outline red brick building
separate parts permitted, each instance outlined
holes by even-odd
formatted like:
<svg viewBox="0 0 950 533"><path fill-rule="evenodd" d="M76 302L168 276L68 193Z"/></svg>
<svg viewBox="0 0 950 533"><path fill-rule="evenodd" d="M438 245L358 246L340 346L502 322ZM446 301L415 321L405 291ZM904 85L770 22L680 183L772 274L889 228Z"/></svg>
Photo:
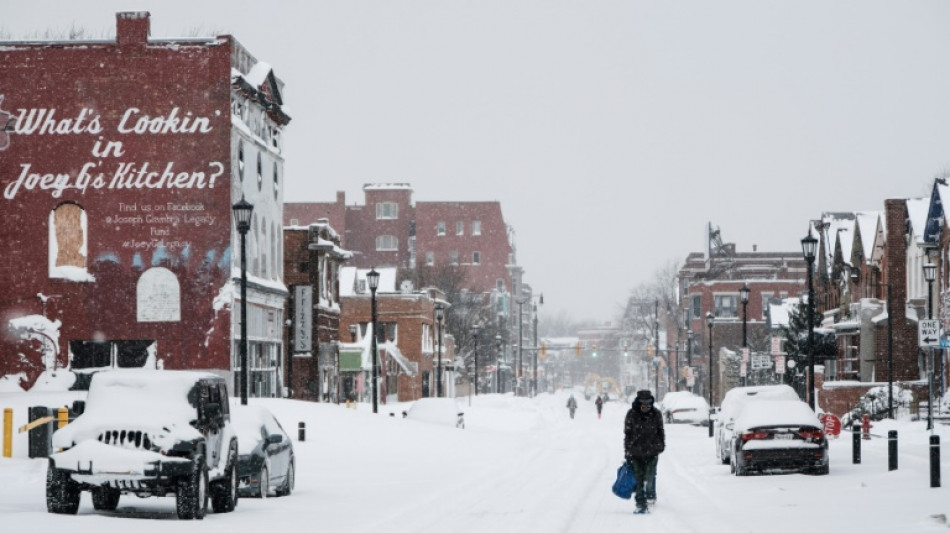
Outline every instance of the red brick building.
<svg viewBox="0 0 950 533"><path fill-rule="evenodd" d="M117 13L117 40L72 42L5 42L0 47L0 178L3 212L0 238L5 244L5 259L0 266L0 281L5 289L0 305L6 331L0 346L0 374L26 373L30 382L45 369L70 364L74 370L159 363L166 368L210 369L227 375L235 368L238 324L232 317L239 294L235 280L240 277L239 242L230 207L243 196L254 205L248 242L248 316L252 394L279 394L278 372L285 296L280 258L283 188L281 135L290 118L282 111L281 84L267 64L258 61L230 35L203 39L151 40L148 12ZM10 320L45 315L57 331L43 347Z"/></svg>
<svg viewBox="0 0 950 533"><path fill-rule="evenodd" d="M399 279L405 279L419 265L459 265L466 274L466 287L475 291L512 293L513 284L510 266L515 263L506 225L499 202L413 202L410 184L368 184L364 186L365 201L364 205L346 205L344 192L338 192L335 203L289 202L284 205L284 223L288 225L308 224L324 217L343 235L343 247L354 252L352 265L361 268L393 266L404 270Z"/></svg>
<svg viewBox="0 0 950 533"><path fill-rule="evenodd" d="M442 330L441 354L439 358L439 326L436 319L435 306L448 306L441 291L431 288L420 290L397 290L395 284L396 276L394 268L380 268L380 284L376 294L379 331L378 344L381 349L385 341L392 342L398 349L399 354L409 362L409 370L389 360L385 353L381 362L380 397L396 401L410 401L425 397L436 397L438 361L442 361L442 397L455 397L455 346L453 337ZM342 309L339 334L341 339L355 343L367 336L372 319L371 294L365 282L366 269L343 268ZM366 370L357 368L354 361L343 365L344 380L350 379L341 387L345 395L356 389L355 374Z"/></svg>

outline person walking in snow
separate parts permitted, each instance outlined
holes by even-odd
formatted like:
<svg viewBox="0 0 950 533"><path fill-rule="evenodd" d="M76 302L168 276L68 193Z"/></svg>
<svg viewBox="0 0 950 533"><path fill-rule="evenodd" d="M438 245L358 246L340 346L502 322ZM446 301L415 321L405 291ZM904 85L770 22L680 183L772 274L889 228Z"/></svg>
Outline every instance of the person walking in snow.
<svg viewBox="0 0 950 533"><path fill-rule="evenodd" d="M659 410L654 407L654 398L650 390L639 390L636 395L631 408L626 414L624 426L624 445L625 459L633 468L637 482L635 495L636 513L640 514L647 511L648 500L655 501L656 471L658 455L665 450L665 434L662 416Z"/></svg>
<svg viewBox="0 0 950 533"><path fill-rule="evenodd" d="M573 419L577 407L577 403L575 398L573 394L571 394L567 402L567 407L569 411L571 419Z"/></svg>
<svg viewBox="0 0 950 533"><path fill-rule="evenodd" d="M602 397L598 395L595 401L595 403L597 411L598 419L602 418L601 417L602 410L603 406L603 401Z"/></svg>

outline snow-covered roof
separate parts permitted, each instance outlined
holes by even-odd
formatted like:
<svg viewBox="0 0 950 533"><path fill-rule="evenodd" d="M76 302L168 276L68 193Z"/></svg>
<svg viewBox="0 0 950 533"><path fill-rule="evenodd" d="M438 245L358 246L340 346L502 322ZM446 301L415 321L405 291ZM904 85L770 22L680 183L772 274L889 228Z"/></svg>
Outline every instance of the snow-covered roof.
<svg viewBox="0 0 950 533"><path fill-rule="evenodd" d="M346 266L341 268L339 273L340 291L341 297L349 297L361 295L369 296L371 292L366 281L366 274L373 269L369 269ZM377 293L396 293L396 279L397 269L394 267L380 267L375 269L380 275ZM362 285L363 290L360 289Z"/></svg>
<svg viewBox="0 0 950 533"><path fill-rule="evenodd" d="M865 256L865 261L870 261L873 254L873 247L877 232L878 221L882 216L882 212L876 211L871 211L867 212L856 212L856 223L860 231L862 248Z"/></svg>
<svg viewBox="0 0 950 533"><path fill-rule="evenodd" d="M915 244L924 244L925 229L929 208L930 198L913 198L906 201L910 225L914 238Z"/></svg>

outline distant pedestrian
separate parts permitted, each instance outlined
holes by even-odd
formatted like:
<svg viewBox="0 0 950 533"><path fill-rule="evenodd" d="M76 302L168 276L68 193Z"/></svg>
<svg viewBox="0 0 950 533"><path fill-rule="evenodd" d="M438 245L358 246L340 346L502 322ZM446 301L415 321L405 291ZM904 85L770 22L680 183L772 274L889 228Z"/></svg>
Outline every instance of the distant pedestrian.
<svg viewBox="0 0 950 533"><path fill-rule="evenodd" d="M624 428L624 442L625 460L633 467L637 481L635 500L638 514L646 512L648 500L656 501L656 470L659 454L665 450L665 436L662 416L659 410L654 407L654 398L650 390L639 390L630 410L626 413Z"/></svg>
<svg viewBox="0 0 950 533"><path fill-rule="evenodd" d="M567 402L567 407L569 411L571 419L573 419L577 407L577 403L575 398L573 394L571 394Z"/></svg>
<svg viewBox="0 0 950 533"><path fill-rule="evenodd" d="M597 411L598 419L602 418L601 417L603 405L603 401L602 397L598 395L595 401L595 403Z"/></svg>

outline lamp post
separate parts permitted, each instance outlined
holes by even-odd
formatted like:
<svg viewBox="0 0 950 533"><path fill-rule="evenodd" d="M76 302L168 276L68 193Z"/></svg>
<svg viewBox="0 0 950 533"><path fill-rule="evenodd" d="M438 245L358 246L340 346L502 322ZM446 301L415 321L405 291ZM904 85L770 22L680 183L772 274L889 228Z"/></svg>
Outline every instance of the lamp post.
<svg viewBox="0 0 950 533"><path fill-rule="evenodd" d="M538 305L543 305L544 301L543 297L543 293L541 293L537 303L533 305L533 325L534 347L534 352L532 382L533 397L538 395L537 385L538 369L537 367L539 354L538 333Z"/></svg>
<svg viewBox="0 0 950 533"><path fill-rule="evenodd" d="M687 331L687 372L691 372L692 366L692 348L693 336L694 334L691 329ZM688 390L692 393L692 385L688 385Z"/></svg>
<svg viewBox="0 0 950 533"><path fill-rule="evenodd" d="M743 362L745 362L745 358L748 345L747 344L747 307L750 293L750 289L746 283L739 289L740 299L743 306L742 334ZM743 385L747 383L748 366L745 373L742 377Z"/></svg>
<svg viewBox="0 0 950 533"><path fill-rule="evenodd" d="M231 207L237 229L240 235L241 251L240 267L241 271L241 310L240 315L241 325L240 358L241 369L240 392L242 405L247 405L248 387L248 366L247 355L248 351L247 340L247 280L246 257L246 236L250 228L250 221L253 210L253 205L246 201L242 195L242 199Z"/></svg>
<svg viewBox="0 0 950 533"><path fill-rule="evenodd" d="M808 382L807 393L808 404L814 411L816 406L815 391L814 360L814 292L812 278L813 267L816 255L817 243L817 239L812 236L810 227L808 235L801 239L801 243L803 251L803 256L807 263L808 305L807 309L808 331L808 374L807 378Z"/></svg>
<svg viewBox="0 0 950 533"><path fill-rule="evenodd" d="M377 384L378 378L378 349L377 344L378 340L377 323L377 314L376 293L379 283L380 274L373 268L366 276L371 293L371 311L372 333L371 347L372 367L372 406L374 414L378 413L378 388Z"/></svg>
<svg viewBox="0 0 950 533"><path fill-rule="evenodd" d="M495 338L496 344L496 377L495 382L496 393L502 393L501 382L501 374L502 352L502 338L500 334L497 334Z"/></svg>
<svg viewBox="0 0 950 533"><path fill-rule="evenodd" d="M477 395L478 393L478 340L480 327L478 323L472 326L472 335L474 339L474 377L473 381L474 389L474 394Z"/></svg>
<svg viewBox="0 0 950 533"><path fill-rule="evenodd" d="M438 335L438 357L437 380L436 394L440 399L442 396L442 324L444 317L445 307L439 302L435 307L435 315L437 323Z"/></svg>
<svg viewBox="0 0 950 533"><path fill-rule="evenodd" d="M522 307L524 303L527 303L528 299L519 299L515 301L518 305L518 332L517 357L515 375L515 395L522 395L521 385L522 374L523 340L523 320Z"/></svg>
<svg viewBox="0 0 950 533"><path fill-rule="evenodd" d="M933 430L933 414L934 388L934 365L933 348L928 348L928 415L927 430ZM928 285L928 319L932 320L933 316L933 297L932 286L936 276L936 265L929 262L923 265L923 271L924 277Z"/></svg>
<svg viewBox="0 0 950 533"><path fill-rule="evenodd" d="M713 345L712 334L714 322L714 316L711 311L706 313L706 320L708 331L709 369L708 368L709 378L709 388L708 397L709 395L710 418L708 426L709 428L709 437L713 437L713 424L711 415L713 406Z"/></svg>

